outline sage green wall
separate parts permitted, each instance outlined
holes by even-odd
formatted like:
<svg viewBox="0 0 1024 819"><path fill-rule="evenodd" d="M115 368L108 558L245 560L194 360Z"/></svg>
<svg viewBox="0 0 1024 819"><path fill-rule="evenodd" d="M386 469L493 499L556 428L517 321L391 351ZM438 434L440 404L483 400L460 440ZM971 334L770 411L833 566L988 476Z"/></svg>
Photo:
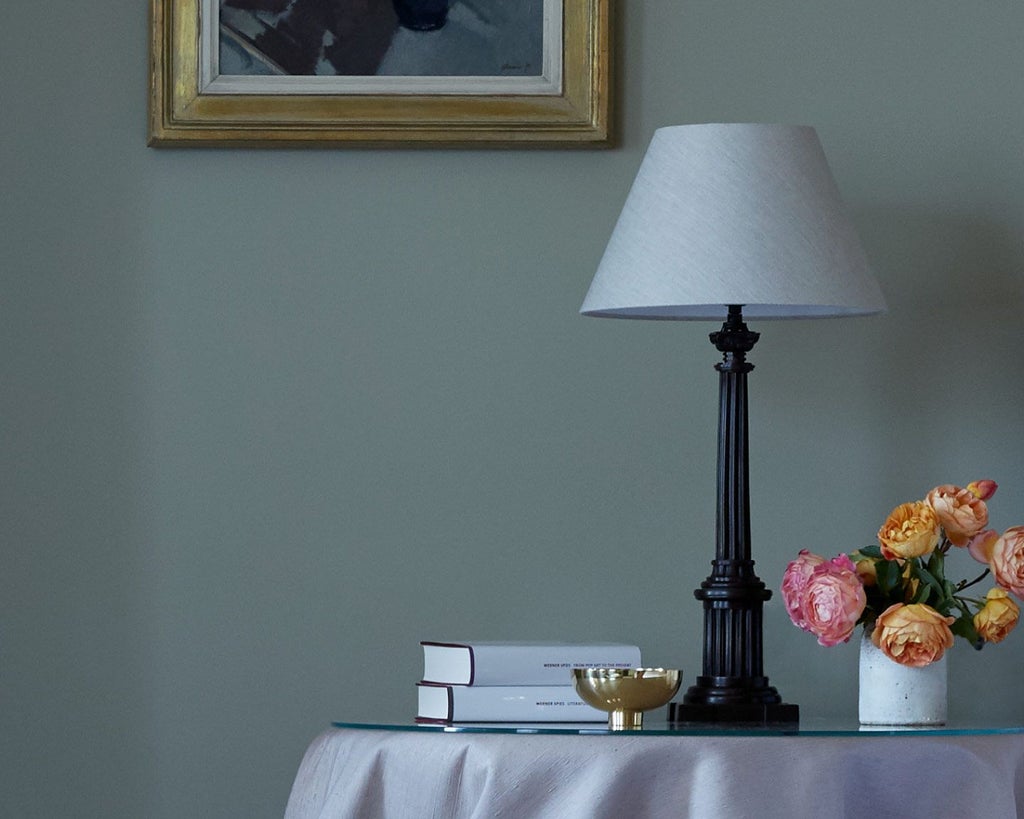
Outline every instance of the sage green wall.
<svg viewBox="0 0 1024 819"><path fill-rule="evenodd" d="M12 817L279 817L306 744L332 720L412 715L422 637L636 639L648 663L698 669L700 613L690 591L706 575L713 537L716 378L706 325L585 320L575 314L651 134L657 126L702 121L771 121L815 124L891 305L885 317L762 325L751 383L754 547L760 573L773 587L799 547L833 554L869 542L888 509L939 484L990 476L1003 484L992 505L995 526L1024 523L1024 363L1019 348L1024 289L1024 6L1016 0L828 3L713 0L622 2L615 16L619 147L609 151L148 150L145 144L147 4L128 0L12 4L1 27L3 160L0 322L0 549L0 814ZM776 598L766 612L767 673L807 717L856 714L856 646L824 649L789 625ZM979 655L960 645L952 658L952 715L1024 719L1019 690L1024 634Z"/></svg>

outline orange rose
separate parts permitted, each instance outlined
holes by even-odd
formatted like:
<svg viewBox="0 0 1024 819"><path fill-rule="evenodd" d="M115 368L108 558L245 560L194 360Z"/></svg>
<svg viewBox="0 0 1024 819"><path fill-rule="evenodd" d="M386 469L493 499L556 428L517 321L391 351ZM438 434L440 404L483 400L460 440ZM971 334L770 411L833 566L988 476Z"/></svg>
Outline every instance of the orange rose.
<svg viewBox="0 0 1024 819"><path fill-rule="evenodd" d="M952 647L954 638L949 626L956 620L952 617L945 617L926 604L895 604L884 611L877 619L871 636L872 642L894 661L903 665L918 667L927 665L940 659L948 648Z"/></svg>
<svg viewBox="0 0 1024 819"><path fill-rule="evenodd" d="M939 523L937 515L931 506L923 501L903 504L894 509L878 532L878 538L883 556L888 560L923 556L931 553L939 542Z"/></svg>
<svg viewBox="0 0 1024 819"><path fill-rule="evenodd" d="M867 558L863 558L855 561L855 570L863 585L867 588L877 585L877 569L874 560Z"/></svg>
<svg viewBox="0 0 1024 819"><path fill-rule="evenodd" d="M906 563L901 574L904 591L904 599L909 601L916 596L920 583L919 578L913 573L911 563Z"/></svg>
<svg viewBox="0 0 1024 819"><path fill-rule="evenodd" d="M972 491L951 485L943 485L932 489L925 500L933 509L950 542L957 547L965 547L972 537L985 528L989 517L986 502Z"/></svg>
<svg viewBox="0 0 1024 819"><path fill-rule="evenodd" d="M1020 599L1024 599L1024 526L1015 526L1005 531L994 543L991 548L990 559L990 567L997 583Z"/></svg>
<svg viewBox="0 0 1024 819"><path fill-rule="evenodd" d="M1018 605L1010 598L1007 591L1001 588L993 588L987 593L985 606L974 615L973 623L980 636L987 642L996 643L1002 641L1017 624L1020 613Z"/></svg>

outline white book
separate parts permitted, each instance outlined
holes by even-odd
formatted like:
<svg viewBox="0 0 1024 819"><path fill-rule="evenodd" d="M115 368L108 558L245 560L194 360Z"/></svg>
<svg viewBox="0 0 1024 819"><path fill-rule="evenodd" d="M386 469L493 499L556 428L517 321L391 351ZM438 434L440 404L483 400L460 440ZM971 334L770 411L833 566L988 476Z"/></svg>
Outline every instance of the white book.
<svg viewBox="0 0 1024 819"><path fill-rule="evenodd" d="M571 673L573 669L590 667L627 668L640 667L640 650L637 646L617 643L503 642L490 641L458 642L422 641L424 660L423 682L456 685L489 686L504 685L572 685Z"/></svg>
<svg viewBox="0 0 1024 819"><path fill-rule="evenodd" d="M573 686L482 686L434 685L421 683L417 685L418 695L418 707L417 722L558 722L607 722L608 714L585 703L577 695Z"/></svg>

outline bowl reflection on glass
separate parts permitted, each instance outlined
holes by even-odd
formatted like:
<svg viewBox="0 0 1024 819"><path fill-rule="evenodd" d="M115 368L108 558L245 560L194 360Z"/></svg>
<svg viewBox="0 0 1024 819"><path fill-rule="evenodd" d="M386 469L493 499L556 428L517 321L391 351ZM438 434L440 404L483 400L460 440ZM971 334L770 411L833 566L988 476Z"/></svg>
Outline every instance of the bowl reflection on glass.
<svg viewBox="0 0 1024 819"><path fill-rule="evenodd" d="M596 708L609 712L609 728L613 730L638 729L642 727L643 712L666 705L679 690L681 679L681 671L677 669L649 668L582 668L573 670L573 678L575 689L583 701Z"/></svg>

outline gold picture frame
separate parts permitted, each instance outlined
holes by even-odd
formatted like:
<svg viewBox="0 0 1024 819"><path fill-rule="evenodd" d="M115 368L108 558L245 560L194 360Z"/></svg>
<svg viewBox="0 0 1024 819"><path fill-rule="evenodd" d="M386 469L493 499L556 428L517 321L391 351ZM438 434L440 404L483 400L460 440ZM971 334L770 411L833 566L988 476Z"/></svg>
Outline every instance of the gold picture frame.
<svg viewBox="0 0 1024 819"><path fill-rule="evenodd" d="M346 78L342 77L246 77L218 75L219 37L223 36L219 0L151 0L149 146L245 146L276 147L412 146L416 145L600 147L610 144L609 0L545 0L544 71L525 88L514 84L529 77L499 83L499 78L449 77Z"/></svg>

